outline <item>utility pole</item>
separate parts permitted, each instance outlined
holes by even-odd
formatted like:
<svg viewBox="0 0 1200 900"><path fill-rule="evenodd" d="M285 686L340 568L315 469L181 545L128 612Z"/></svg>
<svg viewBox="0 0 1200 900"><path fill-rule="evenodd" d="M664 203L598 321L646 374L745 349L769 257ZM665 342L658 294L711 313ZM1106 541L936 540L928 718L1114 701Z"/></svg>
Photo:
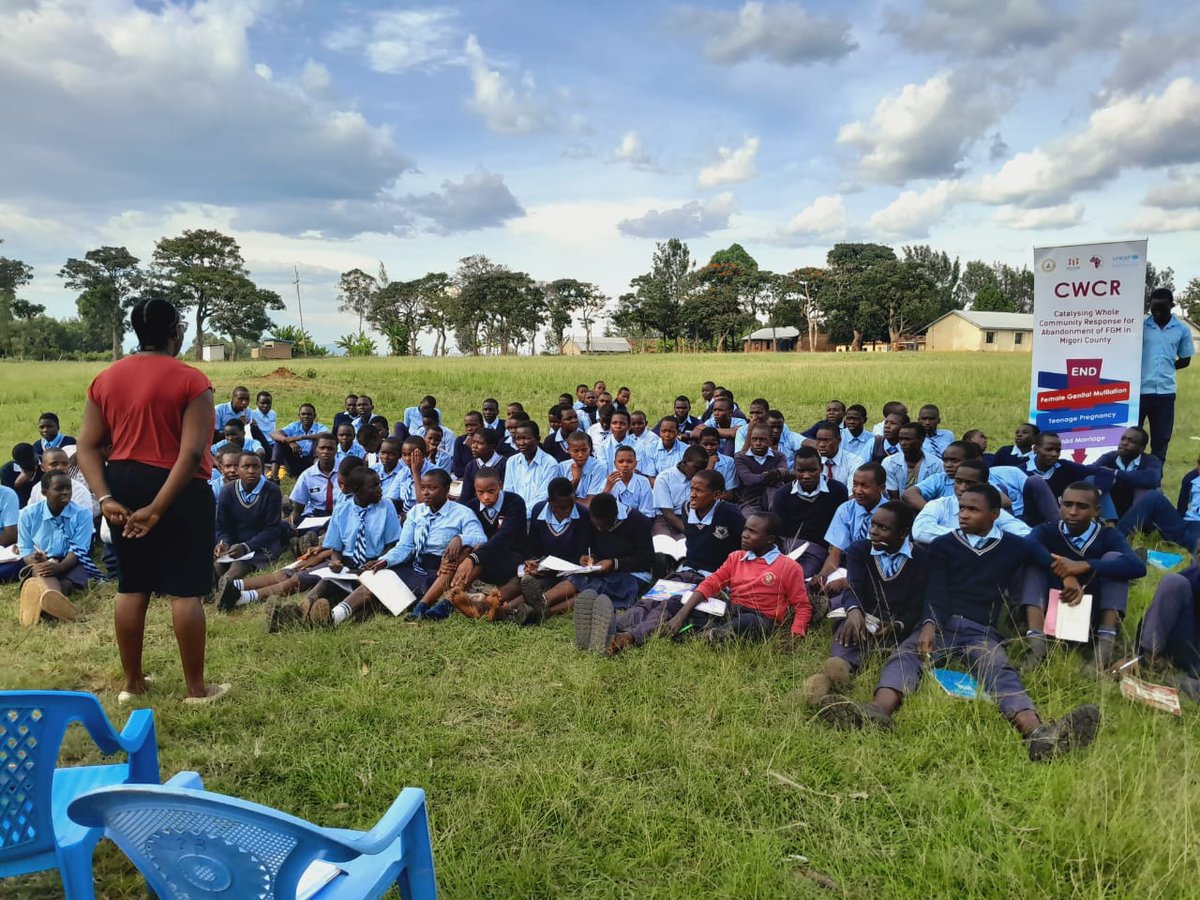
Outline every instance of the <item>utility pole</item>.
<svg viewBox="0 0 1200 900"><path fill-rule="evenodd" d="M298 266L294 265L295 279L293 283L296 289L298 307L301 333L305 332L304 326L302 305L300 289L300 278L298 270ZM307 356L307 347L305 341L301 340L303 356Z"/></svg>

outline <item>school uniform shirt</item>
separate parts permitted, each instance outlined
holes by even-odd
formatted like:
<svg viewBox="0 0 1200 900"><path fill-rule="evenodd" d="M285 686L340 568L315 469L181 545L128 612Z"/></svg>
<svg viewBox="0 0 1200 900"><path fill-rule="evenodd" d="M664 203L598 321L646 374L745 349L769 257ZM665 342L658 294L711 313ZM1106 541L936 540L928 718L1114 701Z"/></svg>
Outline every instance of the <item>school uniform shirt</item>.
<svg viewBox="0 0 1200 900"><path fill-rule="evenodd" d="M763 456L757 456L753 453L746 451L737 454L734 458L735 469L739 483L743 503L753 503L760 502L764 509L781 486L780 481L771 486L764 483L767 473L787 471L783 456L768 448Z"/></svg>
<svg viewBox="0 0 1200 900"><path fill-rule="evenodd" d="M996 629L1001 613L1009 606L1014 578L1024 565L1033 565L1045 570L1051 567L1050 555L1040 543L993 528L987 536L965 535L960 529L938 537L930 545L930 572L922 620L944 627L952 616L957 615L983 626Z"/></svg>
<svg viewBox="0 0 1200 900"><path fill-rule="evenodd" d="M62 560L70 553L78 551L77 555L89 553L94 531L93 519L89 510L69 501L56 517L52 514L47 502L32 504L20 511L18 518L18 551L22 558L33 555L38 548L48 557Z"/></svg>
<svg viewBox="0 0 1200 900"><path fill-rule="evenodd" d="M702 517L688 504L684 533L686 552L680 563L680 569L693 571L706 577L714 572L729 555L739 549L746 518L735 505L718 499Z"/></svg>
<svg viewBox="0 0 1200 900"><path fill-rule="evenodd" d="M515 554L519 559L513 562L523 561L526 557L528 511L519 495L502 490L493 506L483 506L478 497L465 504L476 516L486 539L483 543L476 545L470 555L474 561L487 569L494 569L497 563L503 562L505 557Z"/></svg>
<svg viewBox="0 0 1200 900"><path fill-rule="evenodd" d="M579 482L576 488L576 496L580 498L594 496L604 491L607 473L603 464L593 457L589 457L584 463ZM562 477L572 481L574 461L569 459L557 464L557 477Z"/></svg>
<svg viewBox="0 0 1200 900"><path fill-rule="evenodd" d="M956 530L959 526L958 520L959 508L958 498L952 493L948 496L940 497L929 501L916 516L912 530L912 539L920 543L929 544L938 537ZM995 526L1002 532L1021 537L1028 536L1031 532L1030 526L1015 517L1006 510L1001 510Z"/></svg>
<svg viewBox="0 0 1200 900"><path fill-rule="evenodd" d="M260 454L265 453L265 449L264 445L252 437L246 436L241 447L242 452ZM212 445L210 449L214 457L224 448L233 444L233 441L223 440Z"/></svg>
<svg viewBox="0 0 1200 900"><path fill-rule="evenodd" d="M216 542L231 545L244 544L253 551L263 551L275 557L282 548L286 528L281 518L281 493L279 487L261 475L258 483L250 492L245 491L240 481L236 479L223 487L218 498L216 516Z"/></svg>
<svg viewBox="0 0 1200 900"><path fill-rule="evenodd" d="M76 446L76 439L60 431L54 439L48 441L44 439L40 438L32 444L36 460L40 463L44 452L48 449L61 449L70 446Z"/></svg>
<svg viewBox="0 0 1200 900"><path fill-rule="evenodd" d="M483 427L487 428L495 432L498 437L503 437L506 429L506 420L498 415L495 419L489 422L484 417L483 422Z"/></svg>
<svg viewBox="0 0 1200 900"><path fill-rule="evenodd" d="M806 589L803 571L798 563L773 548L761 556L748 551L738 550L730 554L717 570L696 586L696 592L710 600L723 590L728 589L731 602L771 619L777 626L784 623L789 607L793 610L792 635L803 636L813 615Z"/></svg>
<svg viewBox="0 0 1200 900"><path fill-rule="evenodd" d="M821 457L822 474L827 480L838 481L848 485L852 484L853 474L866 460L854 454L848 452L843 448L839 448L838 453L832 457Z"/></svg>
<svg viewBox="0 0 1200 900"><path fill-rule="evenodd" d="M475 487L475 478L478 470L485 467L496 468L499 472L499 476L502 486L505 478L505 462L507 458L496 451L489 460L473 459L466 466L463 473L460 494L458 502L466 504L476 496Z"/></svg>
<svg viewBox="0 0 1200 900"><path fill-rule="evenodd" d="M937 430L935 434L926 436L923 443L923 449L927 456L931 454L935 456L940 460L947 446L955 440L955 435L951 430L942 428Z"/></svg>
<svg viewBox="0 0 1200 900"><path fill-rule="evenodd" d="M883 460L881 464L885 471L886 476L885 489L889 492L903 493L907 488L918 484L922 481L936 475L945 473L940 457L924 451L920 460L911 471L907 461L902 453L892 455Z"/></svg>
<svg viewBox="0 0 1200 900"><path fill-rule="evenodd" d="M1162 461L1152 454L1140 454L1128 463L1123 460L1117 451L1110 451L1097 459L1095 465L1114 470L1114 481L1111 491L1111 497L1119 513L1125 512L1132 505L1136 492L1140 490L1156 490L1161 486L1163 471Z"/></svg>
<svg viewBox="0 0 1200 900"><path fill-rule="evenodd" d="M453 460L450 452L439 446L436 452L431 455L428 460L432 468L438 468L443 470L450 474L452 471Z"/></svg>
<svg viewBox="0 0 1200 900"><path fill-rule="evenodd" d="M690 434L694 429L702 424L702 419L690 414L684 420L677 420L678 430L681 436L685 434ZM657 424L654 429L657 429Z"/></svg>
<svg viewBox="0 0 1200 900"><path fill-rule="evenodd" d="M214 431L223 431L225 425L230 421L236 419L248 423L249 417L249 407L239 412L234 410L230 402L224 402L215 406L215 424Z"/></svg>
<svg viewBox="0 0 1200 900"><path fill-rule="evenodd" d="M529 511L539 502L546 499L549 482L558 476L558 463L548 454L538 447L531 461L520 453L509 458L505 464L505 477L504 488L521 496Z"/></svg>
<svg viewBox="0 0 1200 900"><path fill-rule="evenodd" d="M592 557L597 560L612 560L614 565L612 572L628 574L645 584L650 584L653 579L651 572L654 565L654 552L650 520L637 511L619 506L616 520L612 528L606 531L594 531L592 538Z"/></svg>
<svg viewBox="0 0 1200 900"><path fill-rule="evenodd" d="M734 438L719 437L718 453L732 457L736 454L735 444L736 437L736 430ZM711 427L719 429L723 428L727 429L732 428L736 429L738 427L736 421L732 419L728 426L721 426L716 423L715 419L711 418L706 418L702 424L706 427Z"/></svg>
<svg viewBox="0 0 1200 900"><path fill-rule="evenodd" d="M263 437L267 447L273 446L273 442L270 437L271 433L277 430L277 414L276 410L272 409L265 413L261 412L256 406L248 410L251 422L257 426Z"/></svg>
<svg viewBox="0 0 1200 900"><path fill-rule="evenodd" d="M298 419L281 429L281 433L288 437L296 437L302 435L311 435L315 436L330 430L326 426L315 421L310 428L306 430ZM290 445L300 456L307 457L313 455L314 445L314 440L302 440Z"/></svg>
<svg viewBox="0 0 1200 900"><path fill-rule="evenodd" d="M580 400L572 404L572 408L576 411L581 424L584 429L590 428L594 421L592 416L584 405Z"/></svg>
<svg viewBox="0 0 1200 900"><path fill-rule="evenodd" d="M1033 446L1027 451L1022 451L1014 445L1003 445L996 451L991 465L998 467L1003 466L1007 467L1012 466L1025 469L1028 463L1033 457L1035 452Z"/></svg>
<svg viewBox="0 0 1200 900"><path fill-rule="evenodd" d="M464 547L469 547L484 543L486 537L475 514L464 505L447 500L436 512L423 502L413 507L404 522L398 542L385 556L387 566L392 567L420 561L421 556L431 555L441 557L454 537L459 537Z"/></svg>
<svg viewBox="0 0 1200 900"><path fill-rule="evenodd" d="M384 499L400 502L402 513L406 515L417 503L417 485L412 475L411 468L400 463L396 466L399 473L389 485L389 489L384 491ZM422 465L421 472L422 477L434 467L427 458Z"/></svg>
<svg viewBox="0 0 1200 900"><path fill-rule="evenodd" d="M561 428L550 433L543 441L540 446L542 451L551 457L556 463L569 459L568 440L571 432L564 432ZM594 447L591 437L584 429L583 434L588 438L589 447ZM513 450L514 455L520 452L514 446Z"/></svg>
<svg viewBox="0 0 1200 900"><path fill-rule="evenodd" d="M849 498L846 486L839 482L828 482L823 477L814 491L807 493L802 490L798 481L794 482L789 491L778 491L771 503L770 510L781 517L784 535L798 540L810 542L822 547L826 546L825 536L836 512Z"/></svg>
<svg viewBox="0 0 1200 900"><path fill-rule="evenodd" d="M1158 326L1152 316L1147 316L1143 325L1140 393L1154 395L1174 395L1176 391L1176 359L1190 358L1193 354L1193 342L1189 328L1176 317L1172 315L1164 327Z"/></svg>
<svg viewBox="0 0 1200 900"><path fill-rule="evenodd" d="M924 601L929 573L929 550L907 538L895 554L874 548L869 540L855 541L846 552L846 562L848 589L843 595L843 605L846 610L858 608L883 620L899 623L901 632L908 631L918 622Z"/></svg>
<svg viewBox="0 0 1200 900"><path fill-rule="evenodd" d="M335 452L334 461L334 469L337 470L343 460L350 456L358 457L365 460L366 454L366 450L355 440L348 450L343 450L339 444Z"/></svg>
<svg viewBox="0 0 1200 900"><path fill-rule="evenodd" d="M628 484L619 479L615 483L609 492L617 499L619 505L629 509L636 509L646 517L652 518L658 514L653 498L653 489L647 477L635 471Z"/></svg>
<svg viewBox="0 0 1200 900"><path fill-rule="evenodd" d="M323 542L323 548L337 551L344 557L351 557L358 566L383 556L387 546L400 540L401 526L395 509L389 501L383 501L364 507L355 502L342 503L337 506L328 526ZM359 550L360 533L365 541L364 549Z"/></svg>
<svg viewBox="0 0 1200 900"><path fill-rule="evenodd" d="M547 501L541 501L529 511L528 553L530 558L537 559L552 555L574 563L590 552L594 531L587 510L578 503L574 505L566 518L562 520L557 519Z"/></svg>
<svg viewBox="0 0 1200 900"><path fill-rule="evenodd" d="M1176 507L1178 512L1185 521L1200 521L1200 474L1196 469L1192 469L1182 480Z"/></svg>
<svg viewBox="0 0 1200 900"><path fill-rule="evenodd" d="M289 498L295 503L304 504L303 514L307 516L316 515L332 515L335 497L339 494L336 467L327 474L320 471L319 465L314 464L303 471L298 477Z"/></svg>
<svg viewBox="0 0 1200 900"><path fill-rule="evenodd" d="M841 428L841 438L840 449L846 451L867 461L871 460L874 454L875 446L875 436L864 428L856 438L843 424Z"/></svg>
<svg viewBox="0 0 1200 900"><path fill-rule="evenodd" d="M93 518L100 515L99 505L82 477L74 474L71 478L72 484L72 501L78 506L91 511ZM44 500L41 480L33 485L29 495L28 503L33 504ZM11 490L6 487L1 490ZM8 526L0 525L0 528Z"/></svg>
<svg viewBox="0 0 1200 900"><path fill-rule="evenodd" d="M713 469L721 474L725 480L725 487L726 491L736 490L739 486L739 482L736 469L735 459L718 453L714 464Z"/></svg>
<svg viewBox="0 0 1200 900"><path fill-rule="evenodd" d="M21 511L18 495L13 489L5 486L0 486L0 529L6 528L17 525Z"/></svg>
<svg viewBox="0 0 1200 900"><path fill-rule="evenodd" d="M653 486L653 502L656 510L669 508L678 514L682 513L690 499L690 479L675 466L658 474Z"/></svg>
<svg viewBox="0 0 1200 900"><path fill-rule="evenodd" d="M648 453L657 445L659 438L657 434L650 429L646 429L640 436L636 435L631 431L628 434L625 443L634 447L638 454L639 462L644 453Z"/></svg>
<svg viewBox="0 0 1200 900"><path fill-rule="evenodd" d="M618 449L624 447L634 451L639 466L642 459L642 455L638 447L627 439L620 442L610 436L603 444L594 446L594 457L605 470L606 475L615 470L615 456Z"/></svg>
<svg viewBox="0 0 1200 900"><path fill-rule="evenodd" d="M675 467L682 459L687 447L682 441L676 440L671 448L666 448L660 437L649 449L645 455L638 458L638 471L652 478Z"/></svg>
<svg viewBox="0 0 1200 900"><path fill-rule="evenodd" d="M385 471L382 463L377 463L370 465L370 468L378 474L380 479L382 492L385 499L389 499L388 494L389 490L393 489L394 483L403 469L402 465L398 462L389 473Z"/></svg>
<svg viewBox="0 0 1200 900"><path fill-rule="evenodd" d="M839 506L836 510L824 537L825 543L831 547L836 547L844 553L854 541L868 538L872 514L886 501L883 497L871 510L863 508L856 500L850 499Z"/></svg>
<svg viewBox="0 0 1200 900"><path fill-rule="evenodd" d="M611 432L604 429L602 423L598 422L590 426L586 430L587 435L592 438L593 446L597 446L610 438Z"/></svg>
<svg viewBox="0 0 1200 900"><path fill-rule="evenodd" d="M1080 577L1081 584L1087 584L1096 578L1117 581L1128 581L1146 576L1147 566L1132 550L1124 537L1115 528L1103 527L1097 522L1093 522L1078 536L1070 535L1065 523L1041 523L1033 529L1031 539L1041 544L1050 554L1062 556L1073 561L1086 560L1092 568L1091 573ZM1061 588L1061 580L1051 575L1051 585ZM1109 559L1102 558L1109 553L1117 553L1117 557Z"/></svg>
<svg viewBox="0 0 1200 900"><path fill-rule="evenodd" d="M413 406L405 409L400 422L405 426L410 435L424 436L424 427L423 423L424 413L420 407ZM435 408L434 412L437 415L438 423L444 427L444 423L440 409Z"/></svg>

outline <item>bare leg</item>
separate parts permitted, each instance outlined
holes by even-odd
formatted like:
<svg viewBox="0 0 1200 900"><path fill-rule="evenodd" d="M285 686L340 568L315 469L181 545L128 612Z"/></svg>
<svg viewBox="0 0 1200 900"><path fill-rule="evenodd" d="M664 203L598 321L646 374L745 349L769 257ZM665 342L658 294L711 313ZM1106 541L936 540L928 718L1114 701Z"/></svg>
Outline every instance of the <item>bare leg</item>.
<svg viewBox="0 0 1200 900"><path fill-rule="evenodd" d="M1034 606L1030 605L1025 607L1026 619L1027 628L1032 631L1044 632L1045 622L1045 611L1039 606Z"/></svg>
<svg viewBox="0 0 1200 900"><path fill-rule="evenodd" d="M278 573L274 575L261 576L244 581L245 589L257 591L260 600L275 596L285 596L300 592L300 581L298 577L286 575L286 573ZM284 574L283 578L276 577L279 574ZM263 582L261 586L256 586L259 581Z"/></svg>
<svg viewBox="0 0 1200 900"><path fill-rule="evenodd" d="M142 656L146 613L150 599L148 594L131 594L119 593L116 598L114 622L119 652L125 677L125 690L132 694L143 694L148 688L142 668Z"/></svg>
<svg viewBox="0 0 1200 900"><path fill-rule="evenodd" d="M207 695L207 688L204 678L204 669L206 634L205 613L199 597L171 597L173 626L180 653L187 694L188 697L203 697ZM139 640L139 666L140 662L140 644Z"/></svg>
<svg viewBox="0 0 1200 900"><path fill-rule="evenodd" d="M572 610L577 591L574 585L568 580L564 579L545 593L546 612L547 616L565 613Z"/></svg>

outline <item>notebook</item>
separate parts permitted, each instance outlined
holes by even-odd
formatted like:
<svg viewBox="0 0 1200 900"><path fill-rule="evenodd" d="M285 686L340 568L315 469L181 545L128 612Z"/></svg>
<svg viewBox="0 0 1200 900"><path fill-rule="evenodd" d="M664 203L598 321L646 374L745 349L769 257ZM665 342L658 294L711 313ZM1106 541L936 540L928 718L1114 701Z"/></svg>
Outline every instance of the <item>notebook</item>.
<svg viewBox="0 0 1200 900"><path fill-rule="evenodd" d="M330 520L332 516L310 516L302 519L296 527L298 531L302 531L322 528L326 526Z"/></svg>
<svg viewBox="0 0 1200 900"><path fill-rule="evenodd" d="M223 555L215 560L216 563L230 563L252 559L255 555L255 551L251 549L245 554L238 557L234 557L228 554Z"/></svg>
<svg viewBox="0 0 1200 900"><path fill-rule="evenodd" d="M1165 570L1169 570L1173 569L1185 560L1185 555L1170 552L1151 550L1146 553L1147 561L1158 568Z"/></svg>
<svg viewBox="0 0 1200 900"><path fill-rule="evenodd" d="M1091 629L1093 596L1085 593L1078 605L1072 606L1060 601L1060 591L1052 588L1049 593L1045 622L1045 633L1060 640L1084 643L1089 641Z"/></svg>
<svg viewBox="0 0 1200 900"><path fill-rule="evenodd" d="M596 565L590 566L582 566L554 556L548 556L539 561L539 571L546 571L555 572L564 576L580 574L590 574L600 571L600 567Z"/></svg>
<svg viewBox="0 0 1200 900"><path fill-rule="evenodd" d="M947 669L935 668L931 670L932 676L939 685L949 696L961 699L983 699L986 695L974 677L966 673Z"/></svg>
<svg viewBox="0 0 1200 900"><path fill-rule="evenodd" d="M398 616L418 600L415 595L396 572L386 568L376 571L364 571L358 577L359 583L368 589L393 616Z"/></svg>
<svg viewBox="0 0 1200 900"><path fill-rule="evenodd" d="M685 539L679 539L673 538L668 535L655 535L652 540L654 552L669 556L678 561L684 558L687 551Z"/></svg>
<svg viewBox="0 0 1200 900"><path fill-rule="evenodd" d="M317 577L323 580L330 580L340 584L345 587L351 588L360 580L360 576L356 573L348 568L344 568L339 572L335 572L328 566L312 570L309 574Z"/></svg>
<svg viewBox="0 0 1200 900"><path fill-rule="evenodd" d="M692 584L666 579L660 579L643 595L643 599L653 601L664 601L674 597L679 597L682 602L694 591L696 586ZM724 615L727 607L725 601L717 598L707 599L696 605L695 610L717 617Z"/></svg>
<svg viewBox="0 0 1200 900"><path fill-rule="evenodd" d="M1120 686L1121 694L1128 699L1142 704L1156 710L1166 712L1177 717L1182 716L1178 690L1167 686L1150 683L1129 675L1121 677Z"/></svg>

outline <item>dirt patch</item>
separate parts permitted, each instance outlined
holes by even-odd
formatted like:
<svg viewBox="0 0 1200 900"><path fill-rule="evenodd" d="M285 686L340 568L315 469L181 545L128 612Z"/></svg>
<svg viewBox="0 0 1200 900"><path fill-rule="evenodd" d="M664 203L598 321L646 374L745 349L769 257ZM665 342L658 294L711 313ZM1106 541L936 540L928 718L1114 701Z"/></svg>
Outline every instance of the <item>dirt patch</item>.
<svg viewBox="0 0 1200 900"><path fill-rule="evenodd" d="M268 380L287 380L285 379L299 380L300 376L293 371L285 367L279 367L263 377Z"/></svg>

